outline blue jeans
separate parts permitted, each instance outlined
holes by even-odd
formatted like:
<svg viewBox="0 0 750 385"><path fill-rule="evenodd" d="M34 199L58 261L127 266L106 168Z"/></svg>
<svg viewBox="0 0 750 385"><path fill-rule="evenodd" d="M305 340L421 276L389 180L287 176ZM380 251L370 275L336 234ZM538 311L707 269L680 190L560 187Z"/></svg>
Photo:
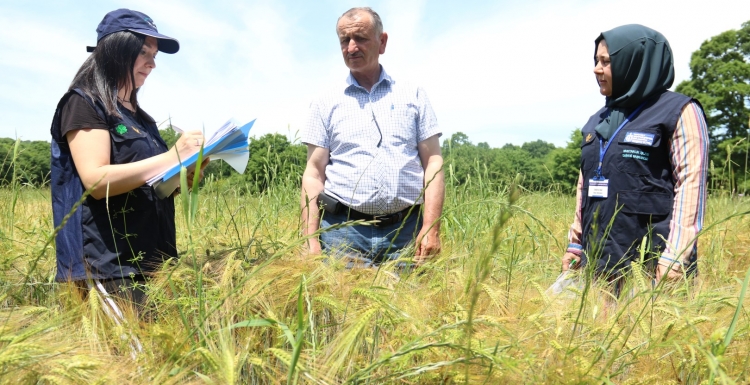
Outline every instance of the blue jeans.
<svg viewBox="0 0 750 385"><path fill-rule="evenodd" d="M328 212L324 212L321 219L321 227L324 231L320 236L322 249L328 254L337 258L344 258L348 260L347 268L355 267L373 267L390 260L395 260L402 256L402 250L411 245L421 229L421 220L419 212L416 208L408 217L401 222L386 226L361 225L340 227L333 229L328 229L332 225L339 224L348 221L346 210L338 214L332 214ZM414 255L404 255L404 257L411 257Z"/></svg>

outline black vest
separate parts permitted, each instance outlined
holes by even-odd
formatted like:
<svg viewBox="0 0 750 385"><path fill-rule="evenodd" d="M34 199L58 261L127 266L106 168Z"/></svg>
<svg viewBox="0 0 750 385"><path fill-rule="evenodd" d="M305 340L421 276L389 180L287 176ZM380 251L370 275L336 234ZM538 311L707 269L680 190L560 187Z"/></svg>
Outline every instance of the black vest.
<svg viewBox="0 0 750 385"><path fill-rule="evenodd" d="M602 176L608 180L608 198L588 197L590 180L596 177L600 154L600 137L594 129L608 114L607 108L603 108L591 117L582 130L583 139L582 143L581 170L583 176L582 205L582 245L585 251L582 262L587 263L588 259L595 260L597 272L616 273L629 267L629 262L640 258L639 250L644 237L647 236L648 247L644 259L654 261L665 248L665 241L668 237L674 202L674 192L673 169L670 158L670 141L683 107L693 99L684 95L667 91L646 101L641 110L613 137L602 162ZM693 254L691 264L697 258Z"/></svg>
<svg viewBox="0 0 750 385"><path fill-rule="evenodd" d="M142 121L123 108L121 112L122 118L107 115L101 102L94 102L77 89L65 94L58 104L51 127L51 190L54 225L60 228L56 238L57 272L56 281L121 278L153 272L166 258L177 257L173 198L158 199L152 187L144 185L127 193L98 200L88 196L81 201L84 189L74 164L66 138L60 135L61 108L72 94L79 93L108 125L110 136L110 164L123 164L142 160L168 151L166 144L160 136L155 123Z"/></svg>

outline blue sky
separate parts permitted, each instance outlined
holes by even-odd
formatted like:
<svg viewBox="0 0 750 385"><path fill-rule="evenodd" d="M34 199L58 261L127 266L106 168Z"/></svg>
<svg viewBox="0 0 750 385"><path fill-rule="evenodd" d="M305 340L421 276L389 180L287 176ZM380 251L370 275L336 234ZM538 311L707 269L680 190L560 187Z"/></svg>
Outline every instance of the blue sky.
<svg viewBox="0 0 750 385"><path fill-rule="evenodd" d="M623 24L640 23L661 31L670 40L674 53L677 83L690 77L689 55L705 40L724 31L741 27L741 23L750 20L750 0L713 0L704 8L683 6L690 2L667 0L451 1L373 1L366 3L344 0L294 1L108 1L98 0L18 1L0 0L0 137L20 137L25 140L49 140L49 128L55 106L87 54L84 46L96 43L96 27L106 12L119 8L130 8L149 14L162 33L179 39L182 48L176 55L159 54L156 68L138 95L141 104L158 122L171 116L174 124L186 129L218 126L231 117L241 121L258 118L252 134L279 132L294 138L303 127L309 102L323 90L343 81L348 72L339 53L334 24L339 15L352 6L370 6L380 13L390 40L381 62L392 77L406 79L422 84L431 100L446 138L457 131L465 132L473 143L486 142L495 147L540 139L563 146L574 128L579 127L603 104L592 71L593 42L600 32Z"/></svg>

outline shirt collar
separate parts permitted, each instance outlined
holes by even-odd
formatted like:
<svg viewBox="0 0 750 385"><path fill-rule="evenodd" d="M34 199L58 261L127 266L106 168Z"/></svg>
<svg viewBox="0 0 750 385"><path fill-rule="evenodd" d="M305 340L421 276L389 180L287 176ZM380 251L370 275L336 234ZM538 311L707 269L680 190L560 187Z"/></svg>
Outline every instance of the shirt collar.
<svg viewBox="0 0 750 385"><path fill-rule="evenodd" d="M395 81L389 76L382 65L380 65L381 73L378 81L372 87L371 91L376 89L384 80L391 84ZM347 88L353 86L362 89L364 89L357 81L350 72L346 80Z"/></svg>

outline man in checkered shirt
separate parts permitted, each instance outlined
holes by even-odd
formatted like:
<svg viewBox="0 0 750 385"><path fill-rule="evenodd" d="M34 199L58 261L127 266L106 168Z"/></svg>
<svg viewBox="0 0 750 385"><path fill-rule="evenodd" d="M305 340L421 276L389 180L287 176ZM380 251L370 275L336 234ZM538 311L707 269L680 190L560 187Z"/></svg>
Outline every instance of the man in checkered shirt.
<svg viewBox="0 0 750 385"><path fill-rule="evenodd" d="M344 61L350 72L346 82L324 93L311 103L307 123L302 134L302 141L308 145L307 165L303 175L301 198L303 235L308 236L323 228L320 238L308 237L309 254L317 254L324 250L368 266L400 257L402 248L414 244L414 261L419 264L440 251L440 220L444 198L443 162L439 140L441 133L433 110L424 90L419 87L389 76L379 63L379 56L385 52L388 35L384 32L379 15L370 8L352 8L339 18L336 29ZM349 220L368 221L367 225L333 226ZM318 210L319 204L326 206L326 210Z"/></svg>

